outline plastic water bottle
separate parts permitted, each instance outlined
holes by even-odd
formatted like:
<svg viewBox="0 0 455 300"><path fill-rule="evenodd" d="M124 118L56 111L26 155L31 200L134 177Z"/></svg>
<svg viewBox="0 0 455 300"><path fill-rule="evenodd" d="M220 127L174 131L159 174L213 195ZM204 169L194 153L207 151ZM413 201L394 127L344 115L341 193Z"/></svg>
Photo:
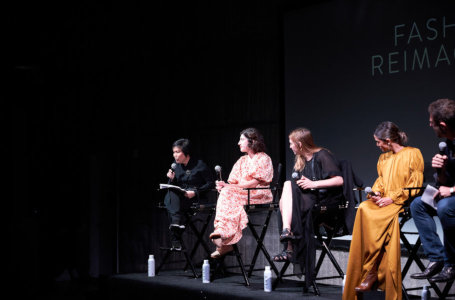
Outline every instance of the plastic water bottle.
<svg viewBox="0 0 455 300"><path fill-rule="evenodd" d="M148 264L148 277L154 277L155 275L155 264L154 255L149 255Z"/></svg>
<svg viewBox="0 0 455 300"><path fill-rule="evenodd" d="M210 268L209 261L205 259L202 268L202 282L205 283L210 283Z"/></svg>
<svg viewBox="0 0 455 300"><path fill-rule="evenodd" d="M342 287L342 295L344 293L344 289L346 280L346 275L343 276Z"/></svg>
<svg viewBox="0 0 455 300"><path fill-rule="evenodd" d="M425 285L422 290L421 299L424 300L429 300L431 298L431 294L428 286L426 285Z"/></svg>
<svg viewBox="0 0 455 300"><path fill-rule="evenodd" d="M264 291L267 292L271 292L272 290L272 275L271 271L270 266L265 266L264 277Z"/></svg>

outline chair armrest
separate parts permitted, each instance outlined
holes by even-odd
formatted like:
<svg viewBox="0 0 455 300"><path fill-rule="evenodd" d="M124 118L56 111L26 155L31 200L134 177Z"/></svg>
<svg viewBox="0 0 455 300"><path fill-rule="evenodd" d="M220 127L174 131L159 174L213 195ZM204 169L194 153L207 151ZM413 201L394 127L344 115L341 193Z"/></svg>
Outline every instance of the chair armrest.
<svg viewBox="0 0 455 300"><path fill-rule="evenodd" d="M261 187L247 188L243 188L243 190L249 190L247 191L254 190L261 190L266 189L270 189L274 188L270 186L268 187Z"/></svg>

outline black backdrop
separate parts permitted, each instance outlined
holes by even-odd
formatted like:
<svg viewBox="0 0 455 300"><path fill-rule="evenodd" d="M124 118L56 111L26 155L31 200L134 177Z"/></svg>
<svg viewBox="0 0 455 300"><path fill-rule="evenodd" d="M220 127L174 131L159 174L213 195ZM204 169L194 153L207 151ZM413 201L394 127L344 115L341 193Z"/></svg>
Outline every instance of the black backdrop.
<svg viewBox="0 0 455 300"><path fill-rule="evenodd" d="M13 200L5 200L9 224L9 235L7 265L16 285L26 285L29 293L46 290L64 270L70 270L78 278L95 277L120 272L145 271L144 263L149 253L157 253L159 245L166 239L166 224L162 212L155 207L160 197L156 190L172 161L170 145L179 137L189 137L193 142L197 151L211 167L219 163L227 173L240 154L237 145L239 131L253 125L264 133L269 153L275 163L284 162L287 149L285 126L284 83L283 16L285 12L311 7L329 1L244 1L224 2L202 1L177 3L164 1L105 4L88 1L73 3L12 3L7 18L8 56L7 115L11 121L11 142L12 180Z"/></svg>
<svg viewBox="0 0 455 300"><path fill-rule="evenodd" d="M162 211L155 208L160 196L156 190L172 161L171 143L178 138L187 137L192 140L196 151L210 166L222 165L225 177L240 154L237 147L240 130L252 126L259 128L264 135L273 162L283 161L281 140L283 115L282 88L282 12L295 4L291 1L254 1L222 2L212 1L174 2L162 1L103 4L88 0L71 3L18 3L9 5L8 28L10 38L8 97L12 134L11 153L13 165L13 201L8 201L9 235L8 267L16 285L26 284L28 293L45 290L66 270L71 270L76 278L95 277L114 273L143 271L149 253L158 253L158 247L166 238L167 225Z"/></svg>

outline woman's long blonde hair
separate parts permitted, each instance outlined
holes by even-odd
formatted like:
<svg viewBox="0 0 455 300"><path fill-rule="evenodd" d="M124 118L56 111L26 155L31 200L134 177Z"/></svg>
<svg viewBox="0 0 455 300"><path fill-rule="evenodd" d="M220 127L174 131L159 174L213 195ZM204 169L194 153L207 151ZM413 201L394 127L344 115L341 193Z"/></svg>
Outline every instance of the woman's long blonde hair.
<svg viewBox="0 0 455 300"><path fill-rule="evenodd" d="M317 152L322 149L322 148L315 145L311 132L305 128L295 128L289 135L289 139L293 141L297 145L298 149L297 153L295 155L295 159L294 170L299 171L303 170L306 162L304 154L307 153L313 153Z"/></svg>

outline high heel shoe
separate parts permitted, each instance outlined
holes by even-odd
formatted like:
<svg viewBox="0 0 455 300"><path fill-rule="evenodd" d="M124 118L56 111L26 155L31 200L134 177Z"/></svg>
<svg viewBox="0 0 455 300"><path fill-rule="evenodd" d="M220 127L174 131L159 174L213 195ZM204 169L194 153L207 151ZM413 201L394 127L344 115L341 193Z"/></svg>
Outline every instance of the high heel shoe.
<svg viewBox="0 0 455 300"><path fill-rule="evenodd" d="M378 280L377 271L375 270L371 270L367 275L365 279L359 286L355 287L355 291L358 292L362 292L372 290L374 286L376 286Z"/></svg>

